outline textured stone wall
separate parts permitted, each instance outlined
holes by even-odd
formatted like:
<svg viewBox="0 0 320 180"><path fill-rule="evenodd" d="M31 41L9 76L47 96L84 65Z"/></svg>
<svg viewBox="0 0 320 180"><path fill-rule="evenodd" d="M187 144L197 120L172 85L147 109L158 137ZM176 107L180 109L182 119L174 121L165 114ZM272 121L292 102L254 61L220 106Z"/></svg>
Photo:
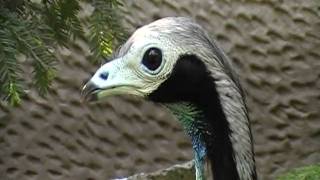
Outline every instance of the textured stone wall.
<svg viewBox="0 0 320 180"><path fill-rule="evenodd" d="M240 75L246 93L250 115L252 122L258 172L261 179L271 179L290 168L320 162L320 2L312 0L219 0L212 1L188 0L181 1L163 0L138 1L126 0L125 15L124 21L130 30L159 18L167 16L190 16L206 28L218 41L233 61ZM113 97L102 103L91 105L82 104L79 99L80 88L83 83L96 68L87 61L89 47L83 42L79 42L68 49L59 49L58 54L61 62L58 68L58 77L53 86L53 90L47 98L41 98L31 91L19 108L11 108L1 105L0 116L0 179L10 180L31 179L70 179L85 180L127 176L139 172L149 172L192 159L192 153L188 138L184 135L179 125L165 109L152 103L126 97Z"/></svg>

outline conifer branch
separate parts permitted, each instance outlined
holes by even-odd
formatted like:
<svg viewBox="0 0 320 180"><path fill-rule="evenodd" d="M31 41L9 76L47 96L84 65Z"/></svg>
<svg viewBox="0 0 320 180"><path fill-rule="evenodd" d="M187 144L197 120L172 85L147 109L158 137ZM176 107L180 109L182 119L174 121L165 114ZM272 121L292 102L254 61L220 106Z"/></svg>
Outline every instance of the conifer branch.
<svg viewBox="0 0 320 180"><path fill-rule="evenodd" d="M20 103L25 89L31 88L25 84L28 80L24 75L25 64L31 64L33 70L32 83L36 88L40 95L45 95L50 87L52 81L56 75L55 70L55 66L57 63L54 51L57 46L66 46L71 42L78 38L87 40L92 46L95 61L106 55L110 55L113 49L113 45L123 39L125 33L119 21L118 7L122 4L117 0L82 0L82 2L91 4L95 9L93 14L88 19L88 25L91 33L88 37L84 32L83 24L79 18L79 12L82 10L80 5L81 1L75 0L43 0L40 2L21 0L11 0L13 1L0 0L0 99L8 102L13 105ZM18 60L19 55L25 56L28 63L23 63Z"/></svg>

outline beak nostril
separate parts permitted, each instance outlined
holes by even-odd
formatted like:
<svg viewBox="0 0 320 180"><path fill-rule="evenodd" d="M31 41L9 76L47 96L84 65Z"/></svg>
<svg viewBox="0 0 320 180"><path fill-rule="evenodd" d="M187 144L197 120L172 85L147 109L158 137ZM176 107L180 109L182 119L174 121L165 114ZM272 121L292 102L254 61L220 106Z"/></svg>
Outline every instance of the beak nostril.
<svg viewBox="0 0 320 180"><path fill-rule="evenodd" d="M108 72L104 72L100 74L99 77L104 80L107 80L109 75L109 73Z"/></svg>

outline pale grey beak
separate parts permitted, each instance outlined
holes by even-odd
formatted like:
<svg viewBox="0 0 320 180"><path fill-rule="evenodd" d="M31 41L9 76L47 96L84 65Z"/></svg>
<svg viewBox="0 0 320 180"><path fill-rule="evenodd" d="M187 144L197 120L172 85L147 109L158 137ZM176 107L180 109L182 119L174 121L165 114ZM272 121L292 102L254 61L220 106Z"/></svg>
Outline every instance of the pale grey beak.
<svg viewBox="0 0 320 180"><path fill-rule="evenodd" d="M99 88L94 84L89 81L88 83L83 86L81 93L81 95L84 101L89 102L95 101L98 100L97 94L101 89Z"/></svg>

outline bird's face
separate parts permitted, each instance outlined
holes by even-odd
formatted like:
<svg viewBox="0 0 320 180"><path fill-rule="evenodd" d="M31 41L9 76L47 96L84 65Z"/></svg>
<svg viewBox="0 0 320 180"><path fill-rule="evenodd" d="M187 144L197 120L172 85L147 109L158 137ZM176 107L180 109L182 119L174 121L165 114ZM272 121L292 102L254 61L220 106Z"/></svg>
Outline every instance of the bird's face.
<svg viewBox="0 0 320 180"><path fill-rule="evenodd" d="M142 27L135 32L122 47L116 56L116 58L100 67L89 81L83 88L83 96L89 101L102 99L109 96L127 94L150 99L156 102L169 103L173 102L188 101L194 102L196 97L204 94L199 91L207 88L206 86L211 79L208 79L209 75L204 62L200 60L205 55L208 59L212 51L208 45L208 40L202 28L188 19L184 18L165 18Z"/></svg>
<svg viewBox="0 0 320 180"><path fill-rule="evenodd" d="M182 51L178 48L174 47L172 40L166 36L161 36L161 32L158 32L149 30L148 26L144 26L135 32L120 51L117 58L101 66L83 88L83 94L86 100L92 101L93 100L99 100L107 96L127 94L143 97L147 96L157 89L169 76L178 57L179 51Z"/></svg>

